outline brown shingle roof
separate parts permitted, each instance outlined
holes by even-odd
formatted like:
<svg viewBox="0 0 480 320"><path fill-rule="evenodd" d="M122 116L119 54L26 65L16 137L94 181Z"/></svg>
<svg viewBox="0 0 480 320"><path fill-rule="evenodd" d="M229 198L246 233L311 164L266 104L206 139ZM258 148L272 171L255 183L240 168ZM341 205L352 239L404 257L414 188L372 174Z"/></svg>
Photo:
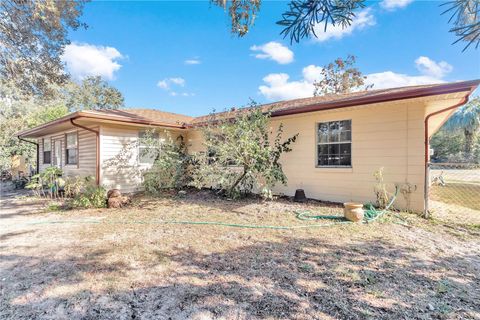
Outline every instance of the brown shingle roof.
<svg viewBox="0 0 480 320"><path fill-rule="evenodd" d="M192 121L194 118L189 116L168 112L161 111L152 109L123 109L121 110L95 110L89 111L89 113L107 116L111 116L124 118L129 120L150 122L177 125L181 126Z"/></svg>
<svg viewBox="0 0 480 320"><path fill-rule="evenodd" d="M270 111L273 116L277 116L297 113L308 112L338 108L364 104L397 100L441 94L452 92L469 91L473 91L479 84L480 80L469 81L443 84L438 84L410 86L354 92L345 94L332 94L320 96L281 101L257 106L266 112ZM191 125L204 123L208 120L210 116L195 117ZM222 118L222 116L232 116L232 111L215 113L216 118ZM237 113L251 109L251 107L236 110Z"/></svg>
<svg viewBox="0 0 480 320"><path fill-rule="evenodd" d="M480 84L480 80L468 81L438 84L415 86L363 91L345 94L336 94L283 101L257 106L266 112L270 111L273 116L279 116L339 108L406 99L462 92L467 96ZM186 128L200 125L209 120L209 116L194 117L151 109L125 109L119 110L78 111L58 119L31 129L18 133L19 136L25 137L47 127L78 118L85 118L116 121L139 124L161 126L176 128ZM216 118L232 117L251 108L242 108L234 111L216 113Z"/></svg>

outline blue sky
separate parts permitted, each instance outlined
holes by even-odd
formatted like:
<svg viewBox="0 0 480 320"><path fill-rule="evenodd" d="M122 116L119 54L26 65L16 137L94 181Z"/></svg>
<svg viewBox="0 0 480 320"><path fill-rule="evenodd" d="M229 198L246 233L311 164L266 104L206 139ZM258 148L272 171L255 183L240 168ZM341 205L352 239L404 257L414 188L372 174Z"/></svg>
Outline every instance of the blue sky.
<svg viewBox="0 0 480 320"><path fill-rule="evenodd" d="M242 39L231 34L228 13L206 1L150 2L95 2L87 4L82 19L90 27L70 33L72 44L65 49L64 60L73 77L79 79L88 75L101 75L124 94L126 107L153 108L191 115L198 115L246 104L250 98L261 103L312 95L312 85L321 67L337 58L353 54L357 56L358 66L375 88L480 78L480 50L470 49L462 54L463 44L451 45L456 38L448 32L448 17L440 15L443 10L436 1L386 0L382 2L370 2L367 9L360 12L352 27L346 30L331 29L318 40L306 40L292 45L280 36L281 28L275 24L287 6L287 2L263 1L260 12L250 32Z"/></svg>

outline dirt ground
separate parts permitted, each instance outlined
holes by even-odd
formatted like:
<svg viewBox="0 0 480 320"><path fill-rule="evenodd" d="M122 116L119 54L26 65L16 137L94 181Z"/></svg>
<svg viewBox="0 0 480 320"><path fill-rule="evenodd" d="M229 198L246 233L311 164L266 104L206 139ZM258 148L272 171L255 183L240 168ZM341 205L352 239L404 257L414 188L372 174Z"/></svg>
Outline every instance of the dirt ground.
<svg viewBox="0 0 480 320"><path fill-rule="evenodd" d="M391 215L374 223L305 228L286 230L241 228L207 225L165 224L164 221L214 221L226 223L285 226L301 226L325 223L314 221L298 221L293 210L308 209L317 214L341 214L340 206L316 202L298 204L282 199L271 202L249 199L234 202L216 197L205 191L195 192L189 191L186 196L168 195L158 198L139 197L129 208L111 209L74 210L65 212L45 212L41 208L45 203L2 195L0 221L0 319L480 319L480 220L473 216L472 221L449 219L424 220L412 214L399 214L399 218Z"/></svg>

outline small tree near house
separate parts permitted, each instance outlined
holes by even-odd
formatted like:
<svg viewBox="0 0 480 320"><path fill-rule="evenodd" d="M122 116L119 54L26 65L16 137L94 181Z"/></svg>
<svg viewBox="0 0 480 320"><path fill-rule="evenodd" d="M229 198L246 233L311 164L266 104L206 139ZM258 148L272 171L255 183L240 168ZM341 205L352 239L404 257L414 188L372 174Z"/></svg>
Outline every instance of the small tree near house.
<svg viewBox="0 0 480 320"><path fill-rule="evenodd" d="M247 194L259 189L265 197L270 198L272 187L278 183L286 184L287 178L282 169L280 158L283 153L292 151L291 145L297 140L298 134L283 140L283 124L279 125L275 132L269 127L270 113L265 113L252 102L250 108L224 113L219 116L211 115L203 129L205 152L194 154L192 177L192 184L198 188L209 186L217 189L229 197L236 198L243 194Z"/></svg>
<svg viewBox="0 0 480 320"><path fill-rule="evenodd" d="M143 173L143 186L148 193L154 194L166 189L181 189L188 185L191 179L190 168L190 159L184 139L181 135L175 138L166 130L163 138L159 139L158 133L153 130L148 130L141 139L142 145L147 147L141 150L141 156L148 156L153 158L154 162L151 168Z"/></svg>

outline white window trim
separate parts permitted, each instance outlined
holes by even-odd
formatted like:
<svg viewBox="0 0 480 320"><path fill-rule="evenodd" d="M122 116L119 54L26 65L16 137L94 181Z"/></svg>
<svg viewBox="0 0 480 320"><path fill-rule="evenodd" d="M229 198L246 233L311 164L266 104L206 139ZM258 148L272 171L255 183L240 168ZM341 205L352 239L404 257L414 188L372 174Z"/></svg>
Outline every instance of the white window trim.
<svg viewBox="0 0 480 320"><path fill-rule="evenodd" d="M326 172L353 172L353 119L345 119L339 120L333 119L331 120L324 120L316 122L314 126L315 142L314 154L315 168L319 169ZM333 121L350 121L350 125L351 125L350 129L351 137L349 142L344 142L345 143L350 143L351 147L350 158L351 165L318 165L318 148L320 144L318 134L318 125L321 123L335 122ZM332 142L333 143L321 143L324 144L339 144L343 142Z"/></svg>
<svg viewBox="0 0 480 320"><path fill-rule="evenodd" d="M63 155L61 156L65 157L64 164L65 167L79 167L79 157L80 159L79 150L79 134L78 130L74 130L72 131L66 131L64 135L64 142ZM67 163L68 159L67 152L68 146L67 139L67 135L69 135L70 134L76 134L76 148L77 152L76 157L76 163Z"/></svg>
<svg viewBox="0 0 480 320"><path fill-rule="evenodd" d="M150 163L151 162L141 162L141 154L140 149L143 148L148 148L148 146L143 145L140 143L141 139L140 134L141 136L141 133L146 131L148 130L139 130L137 134L137 164L140 166L151 166L155 163L154 162ZM164 141L160 136L159 132L155 132L158 134L158 138L160 142Z"/></svg>

